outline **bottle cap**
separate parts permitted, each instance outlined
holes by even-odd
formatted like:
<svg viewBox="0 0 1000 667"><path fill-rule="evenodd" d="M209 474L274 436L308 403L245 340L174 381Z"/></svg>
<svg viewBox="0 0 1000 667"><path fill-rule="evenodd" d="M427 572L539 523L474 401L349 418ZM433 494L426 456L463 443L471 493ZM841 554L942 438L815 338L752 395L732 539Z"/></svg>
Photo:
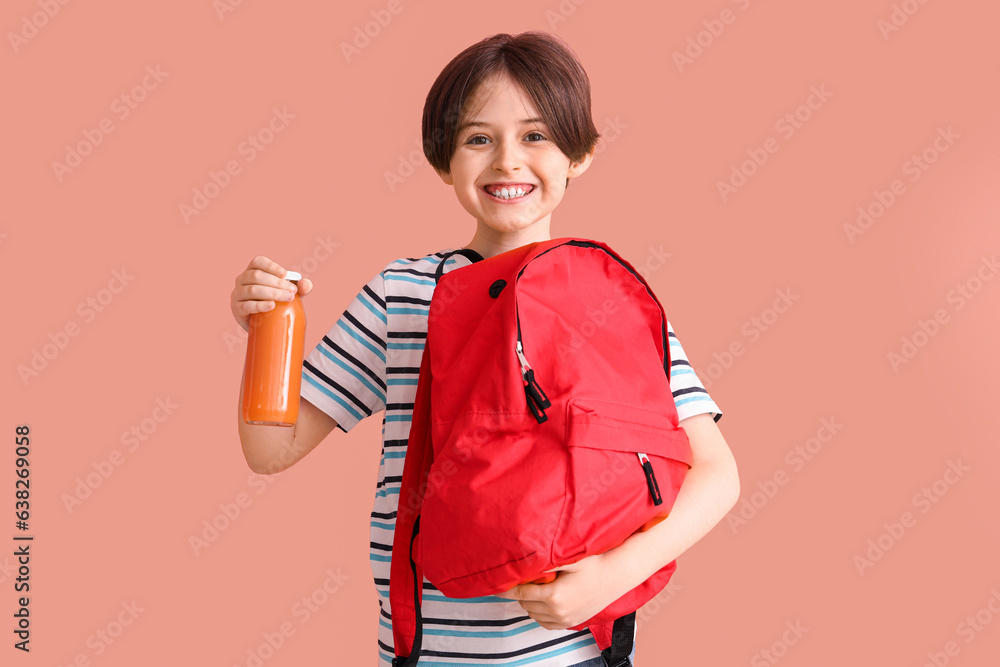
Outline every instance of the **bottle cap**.
<svg viewBox="0 0 1000 667"><path fill-rule="evenodd" d="M302 277L300 273L292 271L287 271L284 279L291 281L299 281Z"/></svg>

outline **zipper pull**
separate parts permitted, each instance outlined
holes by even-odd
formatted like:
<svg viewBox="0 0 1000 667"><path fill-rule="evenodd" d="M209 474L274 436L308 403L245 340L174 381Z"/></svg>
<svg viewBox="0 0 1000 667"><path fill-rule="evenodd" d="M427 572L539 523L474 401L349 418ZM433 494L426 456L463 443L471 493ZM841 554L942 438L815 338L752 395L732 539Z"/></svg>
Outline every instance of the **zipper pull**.
<svg viewBox="0 0 1000 667"><path fill-rule="evenodd" d="M522 377L525 377L527 372L531 369L523 353L523 349L521 341L518 339L516 342L515 350L520 363Z"/></svg>
<svg viewBox="0 0 1000 667"><path fill-rule="evenodd" d="M637 455L643 468L649 490L655 506L660 506L663 502L651 463L646 454L638 451Z"/></svg>
<svg viewBox="0 0 1000 667"><path fill-rule="evenodd" d="M521 341L519 339L516 344L516 351L521 364L522 376L527 383L527 388L531 391L534 398L540 407L546 408L552 406L546 395L538 383L534 378L534 374L523 354L523 349Z"/></svg>
<svg viewBox="0 0 1000 667"><path fill-rule="evenodd" d="M551 406L551 403L535 379L534 374L523 353L523 348L520 340L518 340L515 349L520 363L522 376L527 403L537 421L541 423L547 420L544 409Z"/></svg>

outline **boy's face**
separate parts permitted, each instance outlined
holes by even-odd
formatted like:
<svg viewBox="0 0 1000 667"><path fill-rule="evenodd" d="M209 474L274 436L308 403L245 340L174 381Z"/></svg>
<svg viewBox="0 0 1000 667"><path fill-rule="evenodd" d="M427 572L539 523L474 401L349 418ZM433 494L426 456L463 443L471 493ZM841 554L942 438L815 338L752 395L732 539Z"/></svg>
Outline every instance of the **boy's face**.
<svg viewBox="0 0 1000 667"><path fill-rule="evenodd" d="M438 173L446 184L453 185L460 203L478 222L477 236L486 235L494 240L514 247L537 240L549 239L550 214L562 200L568 178L574 178L586 171L593 157L593 151L581 163L573 163L552 141L549 127L539 119L540 115L520 86L505 75L494 82L485 82L466 105L471 111L461 121L449 174ZM503 200L489 193L498 185L521 186L526 193Z"/></svg>

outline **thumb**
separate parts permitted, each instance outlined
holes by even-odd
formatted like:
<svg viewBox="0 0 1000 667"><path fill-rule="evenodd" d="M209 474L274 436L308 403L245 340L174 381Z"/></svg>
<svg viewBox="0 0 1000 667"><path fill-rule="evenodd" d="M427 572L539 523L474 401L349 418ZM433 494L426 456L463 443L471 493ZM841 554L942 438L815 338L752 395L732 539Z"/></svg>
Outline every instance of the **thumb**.
<svg viewBox="0 0 1000 667"><path fill-rule="evenodd" d="M519 584L521 585L516 585L512 588L506 591L496 594L497 597L499 597L511 600L520 600L522 597L522 591L524 584Z"/></svg>

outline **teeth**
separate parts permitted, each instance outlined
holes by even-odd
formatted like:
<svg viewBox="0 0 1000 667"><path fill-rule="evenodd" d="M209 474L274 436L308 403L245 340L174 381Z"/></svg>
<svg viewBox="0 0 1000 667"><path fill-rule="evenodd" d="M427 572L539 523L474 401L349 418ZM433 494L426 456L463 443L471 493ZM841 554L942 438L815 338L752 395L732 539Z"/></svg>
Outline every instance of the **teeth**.
<svg viewBox="0 0 1000 667"><path fill-rule="evenodd" d="M499 198L508 199L515 197L523 196L525 193L525 189L521 187L509 188L503 187L490 193Z"/></svg>

